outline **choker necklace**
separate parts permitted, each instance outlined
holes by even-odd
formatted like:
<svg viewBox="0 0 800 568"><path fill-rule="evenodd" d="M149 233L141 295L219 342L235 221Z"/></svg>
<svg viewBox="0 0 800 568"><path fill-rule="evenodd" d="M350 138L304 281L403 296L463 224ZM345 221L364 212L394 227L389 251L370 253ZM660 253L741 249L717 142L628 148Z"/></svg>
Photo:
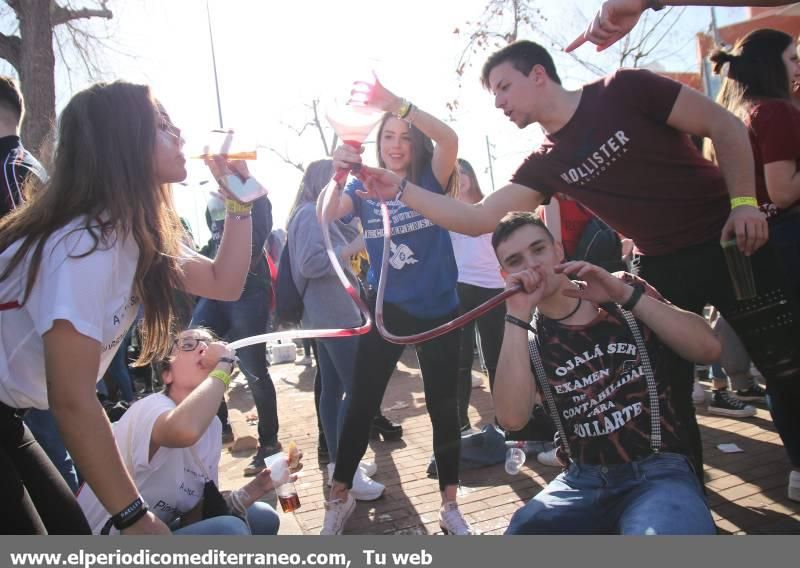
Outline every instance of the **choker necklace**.
<svg viewBox="0 0 800 568"><path fill-rule="evenodd" d="M570 313L563 317L558 319L550 318L549 319L554 322L559 322L568 319L577 313L582 304L582 299L578 297L578 301L575 307Z"/></svg>

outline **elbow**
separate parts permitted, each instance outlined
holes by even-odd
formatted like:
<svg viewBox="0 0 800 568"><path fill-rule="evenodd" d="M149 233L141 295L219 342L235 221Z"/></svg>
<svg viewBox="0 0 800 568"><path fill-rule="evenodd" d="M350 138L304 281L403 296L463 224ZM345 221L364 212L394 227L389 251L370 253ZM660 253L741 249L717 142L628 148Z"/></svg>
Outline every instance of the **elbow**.
<svg viewBox="0 0 800 568"><path fill-rule="evenodd" d="M195 445L202 437L205 431L189 425L176 425L171 428L169 439L169 446L175 448L186 448Z"/></svg>
<svg viewBox="0 0 800 568"><path fill-rule="evenodd" d="M235 286L227 286L220 290L218 295L215 299L223 301L233 302L239 300L243 292L244 284L244 280Z"/></svg>

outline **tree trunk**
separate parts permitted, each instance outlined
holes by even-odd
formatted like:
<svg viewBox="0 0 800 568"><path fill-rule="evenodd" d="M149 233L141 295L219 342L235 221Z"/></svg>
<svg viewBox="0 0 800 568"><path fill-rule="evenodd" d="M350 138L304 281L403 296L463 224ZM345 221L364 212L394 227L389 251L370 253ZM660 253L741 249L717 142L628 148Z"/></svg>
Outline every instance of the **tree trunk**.
<svg viewBox="0 0 800 568"><path fill-rule="evenodd" d="M24 145L36 155L55 124L55 80L54 76L55 60L51 21L50 0L26 0L19 3L18 11L21 41L19 73L23 96L25 100L26 112L22 127L22 138Z"/></svg>

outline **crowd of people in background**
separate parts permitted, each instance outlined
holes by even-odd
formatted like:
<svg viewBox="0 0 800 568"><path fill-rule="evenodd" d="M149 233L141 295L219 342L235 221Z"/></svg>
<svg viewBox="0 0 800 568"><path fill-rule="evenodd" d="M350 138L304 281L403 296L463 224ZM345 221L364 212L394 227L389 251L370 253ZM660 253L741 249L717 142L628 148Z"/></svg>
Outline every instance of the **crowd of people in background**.
<svg viewBox="0 0 800 568"><path fill-rule="evenodd" d="M447 123L375 81L365 105L383 113L376 134L376 168L362 164L363 149L345 143L306 167L284 229L273 227L272 201L244 163L210 155L205 162L218 185L205 212L211 238L200 250L174 205L169 186L187 177L181 131L147 86L120 81L96 84L72 97L59 117L52 156L37 160L18 138L25 105L15 80L0 76L0 349L0 495L6 505L0 526L3 534L278 534L280 516L261 499L276 486L265 458L281 453L277 396L264 342L235 350L228 343L276 329L278 265L299 294L299 329L359 328L363 316L337 277L322 233L328 230L335 257L375 319L380 311L387 333L404 336L430 331L512 288L508 300L466 326L413 346L424 387L440 501L438 521L444 534L477 534L458 506L462 437L476 433L468 417L476 346L487 373L497 425L511 441L546 423L554 448L539 455L540 462L562 468L562 472L512 517L507 534L714 534L715 527L703 489L703 448L694 405L707 403L695 369L707 369L714 382L708 412L745 419L755 414L754 403L766 403L790 461L787 498L800 502L800 109L791 96L800 83L797 39L777 30L759 29L711 55L714 72L724 76L717 101L650 71L624 68L572 91L564 87L550 52L532 41L517 41L490 55L480 76L499 110L520 129L538 124L545 136L502 188L484 195L471 162L459 156L459 137ZM386 490L375 464L363 460L370 439L398 440L404 431L380 413L381 400L404 350L373 326L365 335L309 340L306 363L316 360L315 396L319 434L318 458L328 464L323 535L342 534L359 501L379 500ZM253 478L234 491L220 492L218 467L223 445L234 440L224 396L237 369L246 379L257 413L258 446L242 476ZM569 51L589 41L603 50L629 32L645 10L706 2L607 0ZM752 266L756 297L740 299L729 274L720 241L731 241ZM392 235L384 235L379 203L388 207ZM380 279L386 283L383 306L376 304ZM284 482L303 466L296 457ZM243 185L257 198L242 199Z"/></svg>

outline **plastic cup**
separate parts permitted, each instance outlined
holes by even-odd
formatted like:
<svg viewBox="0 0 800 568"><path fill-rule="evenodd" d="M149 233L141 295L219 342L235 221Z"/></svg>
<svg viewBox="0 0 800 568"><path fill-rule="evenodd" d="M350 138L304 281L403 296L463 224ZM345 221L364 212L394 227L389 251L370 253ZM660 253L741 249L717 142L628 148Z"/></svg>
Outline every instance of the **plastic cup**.
<svg viewBox="0 0 800 568"><path fill-rule="evenodd" d="M736 240L730 240L721 242L722 249L724 253L729 273L734 289L734 293L737 300L747 300L756 297L757 293L752 267L751 259L743 254L738 248Z"/></svg>
<svg viewBox="0 0 800 568"><path fill-rule="evenodd" d="M264 459L265 466L271 470L271 476L277 497L283 511L287 513L295 510L300 507L300 501L297 490L294 483L289 480L291 475L288 464L288 457L286 453L281 452L268 457Z"/></svg>
<svg viewBox="0 0 800 568"><path fill-rule="evenodd" d="M218 129L206 133L202 139L196 140L189 139L189 150L188 155L193 159L206 159L215 156L219 156L229 160L254 160L258 159L257 142L248 136L230 129Z"/></svg>

